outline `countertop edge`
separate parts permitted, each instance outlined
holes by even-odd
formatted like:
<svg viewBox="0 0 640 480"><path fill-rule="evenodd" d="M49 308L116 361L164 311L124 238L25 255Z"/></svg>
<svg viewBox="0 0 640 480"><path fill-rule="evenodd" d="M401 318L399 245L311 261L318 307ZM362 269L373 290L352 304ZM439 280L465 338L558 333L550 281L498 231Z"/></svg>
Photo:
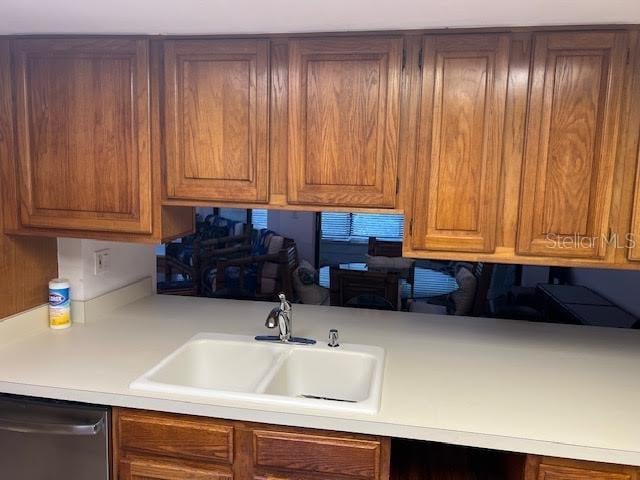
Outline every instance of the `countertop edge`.
<svg viewBox="0 0 640 480"><path fill-rule="evenodd" d="M212 404L195 403L149 397L135 396L7 382L0 382L0 392L11 394L105 405L113 407L131 408L189 415L307 428L311 428L436 442L456 445L522 453L635 466L640 466L640 452L596 448L552 442L471 432L447 430L381 422L289 413L276 412L245 408L236 408Z"/></svg>

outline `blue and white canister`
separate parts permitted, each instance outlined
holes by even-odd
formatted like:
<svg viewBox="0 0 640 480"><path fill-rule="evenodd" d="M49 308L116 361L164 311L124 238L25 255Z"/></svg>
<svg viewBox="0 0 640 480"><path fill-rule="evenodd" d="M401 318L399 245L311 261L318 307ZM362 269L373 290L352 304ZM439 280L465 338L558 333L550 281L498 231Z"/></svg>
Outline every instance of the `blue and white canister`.
<svg viewBox="0 0 640 480"><path fill-rule="evenodd" d="M64 329L71 326L70 295L70 285L67 279L54 279L49 282L49 326L53 329Z"/></svg>

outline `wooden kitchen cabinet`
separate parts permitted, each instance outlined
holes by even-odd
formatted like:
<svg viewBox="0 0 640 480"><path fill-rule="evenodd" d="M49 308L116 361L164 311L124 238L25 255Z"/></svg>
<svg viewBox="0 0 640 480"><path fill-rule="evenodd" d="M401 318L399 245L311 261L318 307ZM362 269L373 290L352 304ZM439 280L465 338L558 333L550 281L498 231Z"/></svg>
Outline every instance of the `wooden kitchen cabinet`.
<svg viewBox="0 0 640 480"><path fill-rule="evenodd" d="M495 247L502 155L502 138L509 57L509 34L471 34L467 35L429 35L424 37L422 49L423 63L421 74L422 97L420 105L418 146L414 182L414 206L412 245L413 249L456 252L492 252Z"/></svg>
<svg viewBox="0 0 640 480"><path fill-rule="evenodd" d="M638 159L638 170L636 176L635 193L633 198L632 217L632 223L629 237L624 239L629 248L628 251L628 259L632 261L640 261L640 148L639 146Z"/></svg>
<svg viewBox="0 0 640 480"><path fill-rule="evenodd" d="M231 40L168 40L164 42L165 82L166 191L168 199L232 202L267 202L269 198L269 146L268 107L269 43L268 39L235 39Z"/></svg>
<svg viewBox="0 0 640 480"><path fill-rule="evenodd" d="M16 99L17 162L20 194L20 222L26 227L105 231L148 234L152 233L152 220L149 85L149 46L146 40L120 39L17 39L13 44L14 76Z"/></svg>
<svg viewBox="0 0 640 480"><path fill-rule="evenodd" d="M113 422L114 466L117 480L126 480L151 478L165 480L188 478L200 480L220 479L321 480L381 480L389 478L390 442L388 438L241 422L137 410L114 408Z"/></svg>
<svg viewBox="0 0 640 480"><path fill-rule="evenodd" d="M118 480L147 480L151 479L162 480L231 480L234 478L232 473L227 471L217 471L214 469L209 469L189 466L174 462L157 461L135 458L124 460L120 462Z"/></svg>
<svg viewBox="0 0 640 480"><path fill-rule="evenodd" d="M526 141L517 246L518 254L554 257L603 259L607 251L607 241L610 236L610 212L614 187L614 174L627 51L628 37L627 32L552 32L536 34L535 38L529 98Z"/></svg>
<svg viewBox="0 0 640 480"><path fill-rule="evenodd" d="M527 455L524 480L636 480L640 479L640 468L620 465L591 462Z"/></svg>
<svg viewBox="0 0 640 480"><path fill-rule="evenodd" d="M311 479L314 474L325 478L340 478L375 479L388 478L388 468L383 461L383 445L379 438L372 437L371 439L313 433L308 433L303 429L297 429L297 431L258 427L253 432L253 458L254 468L262 477L283 475L277 478L295 478L306 473Z"/></svg>
<svg viewBox="0 0 640 480"><path fill-rule="evenodd" d="M640 234L640 214L633 215L632 184L637 168L639 116L637 89L640 76L638 32L622 30L547 31L430 35L408 39L407 95L409 99L403 138L404 178L411 180L404 196L406 242L402 245L405 257L481 262L638 269L639 249L625 249L629 232Z"/></svg>
<svg viewBox="0 0 640 480"><path fill-rule="evenodd" d="M150 70L161 58L153 54L148 40L123 37L81 38L26 38L0 41L0 69L10 81L2 85L2 102L10 106L2 112L2 119L16 135L0 137L9 154L2 157L0 167L7 185L3 192L4 224L7 231L18 234L96 238L110 240L154 242L188 233L193 227L193 209L181 207L160 207L159 107L151 90L157 95L157 79L150 76Z"/></svg>
<svg viewBox="0 0 640 480"><path fill-rule="evenodd" d="M293 204L338 207L392 208L396 207L398 172L400 81L403 53L403 40L401 36L363 36L359 37L298 38L289 40L288 111L289 150L288 155L288 203Z"/></svg>
<svg viewBox="0 0 640 480"><path fill-rule="evenodd" d="M636 40L635 57L635 66L631 91L634 93L631 99L630 106L632 114L630 123L632 131L636 134L633 138L635 142L629 142L636 160L636 168L635 183L632 200L631 225L628 237L624 239L626 245L628 246L627 255L628 260L636 262L640 261L640 127L637 126L640 121L640 34ZM632 127L636 124L636 128Z"/></svg>

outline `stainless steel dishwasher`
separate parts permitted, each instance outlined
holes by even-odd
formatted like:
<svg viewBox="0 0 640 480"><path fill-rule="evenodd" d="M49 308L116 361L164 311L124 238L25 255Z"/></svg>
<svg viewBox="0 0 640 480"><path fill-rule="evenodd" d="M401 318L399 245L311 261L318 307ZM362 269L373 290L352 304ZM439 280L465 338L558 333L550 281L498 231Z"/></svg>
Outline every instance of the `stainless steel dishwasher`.
<svg viewBox="0 0 640 480"><path fill-rule="evenodd" d="M65 402L0 395L0 478L15 480L109 480L109 437L110 413L109 408Z"/></svg>

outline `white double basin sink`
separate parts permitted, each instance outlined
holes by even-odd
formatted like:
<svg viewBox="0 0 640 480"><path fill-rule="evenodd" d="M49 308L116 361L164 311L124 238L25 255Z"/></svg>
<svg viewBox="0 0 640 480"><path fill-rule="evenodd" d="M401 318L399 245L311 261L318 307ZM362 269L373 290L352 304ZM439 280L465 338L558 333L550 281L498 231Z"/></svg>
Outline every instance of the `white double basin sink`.
<svg viewBox="0 0 640 480"><path fill-rule="evenodd" d="M307 409L353 412L375 414L379 411L384 365L384 350L380 347L349 344L332 347L320 342L314 345L301 345L259 341L247 336L202 333L195 336L131 384L130 389L257 404L279 405Z"/></svg>

